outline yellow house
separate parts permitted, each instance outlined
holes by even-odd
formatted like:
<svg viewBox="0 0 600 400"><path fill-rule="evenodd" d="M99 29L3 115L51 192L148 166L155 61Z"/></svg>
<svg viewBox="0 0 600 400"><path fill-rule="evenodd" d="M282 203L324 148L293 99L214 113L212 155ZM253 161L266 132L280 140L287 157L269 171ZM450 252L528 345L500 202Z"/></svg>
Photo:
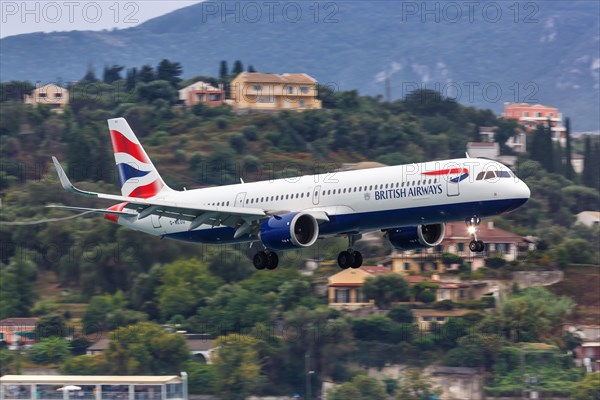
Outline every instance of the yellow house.
<svg viewBox="0 0 600 400"><path fill-rule="evenodd" d="M291 74L287 73L281 75L273 74L242 72L231 83L230 93L231 101L229 102L235 110L242 111L248 110L269 111L294 110L322 109L322 103L318 98L317 81L309 75L302 73Z"/></svg>
<svg viewBox="0 0 600 400"><path fill-rule="evenodd" d="M69 91L55 84L46 84L38 87L29 95L24 95L24 103L29 105L36 106L39 104L46 104L50 106L53 111L60 112L69 104Z"/></svg>
<svg viewBox="0 0 600 400"><path fill-rule="evenodd" d="M357 309L364 307L371 306L373 303L366 299L361 289L366 279L379 275L392 272L387 268L379 266L364 266L357 269L346 269L328 278L328 302L330 307L338 309Z"/></svg>

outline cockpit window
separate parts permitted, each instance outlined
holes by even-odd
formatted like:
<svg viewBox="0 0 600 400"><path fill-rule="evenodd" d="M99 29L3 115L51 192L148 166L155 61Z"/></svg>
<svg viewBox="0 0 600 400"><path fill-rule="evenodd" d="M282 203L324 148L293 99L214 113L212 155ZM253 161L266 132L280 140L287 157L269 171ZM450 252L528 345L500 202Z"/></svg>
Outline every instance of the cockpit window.
<svg viewBox="0 0 600 400"><path fill-rule="evenodd" d="M505 171L495 171L497 177L502 178L511 178L511 176L509 172L504 170Z"/></svg>
<svg viewBox="0 0 600 400"><path fill-rule="evenodd" d="M485 172L483 171L479 173L478 174L476 178L476 180L482 180L484 176Z"/></svg>
<svg viewBox="0 0 600 400"><path fill-rule="evenodd" d="M494 179L495 177L494 171L487 171L485 175L485 178L483 179Z"/></svg>

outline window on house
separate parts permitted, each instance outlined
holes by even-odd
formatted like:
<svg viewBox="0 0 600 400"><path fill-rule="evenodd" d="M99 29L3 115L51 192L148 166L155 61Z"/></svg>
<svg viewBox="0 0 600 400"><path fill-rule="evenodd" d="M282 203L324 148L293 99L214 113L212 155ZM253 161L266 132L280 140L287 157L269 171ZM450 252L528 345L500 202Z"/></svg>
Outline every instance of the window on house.
<svg viewBox="0 0 600 400"><path fill-rule="evenodd" d="M335 288L335 295L334 302L337 303L348 303L350 299L350 290L346 288L342 289Z"/></svg>
<svg viewBox="0 0 600 400"><path fill-rule="evenodd" d="M438 322L442 322L445 321L445 317L436 317L436 321Z"/></svg>
<svg viewBox="0 0 600 400"><path fill-rule="evenodd" d="M464 250L464 243L459 243L457 244L458 250L459 252L463 252Z"/></svg>
<svg viewBox="0 0 600 400"><path fill-rule="evenodd" d="M368 301L368 300L361 289L360 288L356 290L357 298L357 302L360 303L364 303Z"/></svg>
<svg viewBox="0 0 600 400"><path fill-rule="evenodd" d="M261 91L262 90L262 86L260 85L253 85L253 90L257 91Z"/></svg>
<svg viewBox="0 0 600 400"><path fill-rule="evenodd" d="M39 93L39 98L46 98L47 96L47 94L45 93Z"/></svg>
<svg viewBox="0 0 600 400"><path fill-rule="evenodd" d="M62 93L55 93L54 97L57 98L62 98Z"/></svg>
<svg viewBox="0 0 600 400"><path fill-rule="evenodd" d="M410 264L408 263L404 263L404 265L403 266L405 271L409 271L410 269Z"/></svg>
<svg viewBox="0 0 600 400"><path fill-rule="evenodd" d="M432 317L426 316L424 318L423 316L423 321L429 322L432 321Z"/></svg>
<svg viewBox="0 0 600 400"><path fill-rule="evenodd" d="M294 90L293 86L287 86L287 93L289 94L293 94Z"/></svg>
<svg viewBox="0 0 600 400"><path fill-rule="evenodd" d="M309 87L305 86L301 86L300 89L300 93L304 94L308 94L309 92Z"/></svg>
<svg viewBox="0 0 600 400"><path fill-rule="evenodd" d="M536 117L542 117L542 113L541 112L537 112L536 115Z"/></svg>

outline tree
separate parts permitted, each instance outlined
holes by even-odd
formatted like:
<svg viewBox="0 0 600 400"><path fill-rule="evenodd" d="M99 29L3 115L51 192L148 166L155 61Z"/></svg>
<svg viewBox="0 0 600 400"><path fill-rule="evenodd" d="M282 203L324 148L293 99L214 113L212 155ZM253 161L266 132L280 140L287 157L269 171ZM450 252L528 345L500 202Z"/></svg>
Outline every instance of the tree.
<svg viewBox="0 0 600 400"><path fill-rule="evenodd" d="M139 77L138 76L138 72L137 68L133 67L135 68L128 69L126 75L126 84L125 89L129 92L133 91L135 87L138 82Z"/></svg>
<svg viewBox="0 0 600 400"><path fill-rule="evenodd" d="M173 105L177 99L177 92L170 83L170 82L162 80L156 80L149 83L139 83L136 87L135 92L138 100L144 102L151 103L158 99L163 99Z"/></svg>
<svg viewBox="0 0 600 400"><path fill-rule="evenodd" d="M164 58L159 64L157 68L157 80L168 81L172 86L176 87L181 80L180 76L183 72L181 64L178 62L172 62Z"/></svg>
<svg viewBox="0 0 600 400"><path fill-rule="evenodd" d="M581 183L589 187L594 187L594 176L598 174L598 170L594 171L593 167L594 163L593 158L591 137L588 135L586 135L584 141L584 163Z"/></svg>
<svg viewBox="0 0 600 400"><path fill-rule="evenodd" d="M406 372L401 381L401 385L396 391L395 400L423 400L435 395L439 396L442 392L442 390L434 386L430 378L424 376L420 370L412 369Z"/></svg>
<svg viewBox="0 0 600 400"><path fill-rule="evenodd" d="M573 181L575 177L575 172L572 165L572 150L570 120L568 116L565 120L566 136L566 151L565 158L566 160L564 168L564 174L567 179Z"/></svg>
<svg viewBox="0 0 600 400"><path fill-rule="evenodd" d="M36 330L38 338L41 339L55 336L58 337L64 337L68 334L64 318L60 315L51 315L42 317L37 323L36 326Z"/></svg>
<svg viewBox="0 0 600 400"><path fill-rule="evenodd" d="M249 64L251 65L248 65L247 72L253 73L256 72L255 67L254 69L253 65Z"/></svg>
<svg viewBox="0 0 600 400"><path fill-rule="evenodd" d="M234 65L232 71L232 75L236 76L243 72L244 72L244 70L242 62L240 60L236 60L234 63Z"/></svg>
<svg viewBox="0 0 600 400"><path fill-rule="evenodd" d="M1 376L5 375L18 373L18 366L16 360L15 352L10 350L4 349L0 349L0 374Z"/></svg>
<svg viewBox="0 0 600 400"><path fill-rule="evenodd" d="M0 293L2 293L0 304L0 318L15 317L29 316L29 309L32 305L35 299L36 294L33 289L37 274L37 267L28 257L21 253L21 254L12 258L7 266L0 264Z"/></svg>
<svg viewBox="0 0 600 400"><path fill-rule="evenodd" d="M347 382L339 386L328 393L328 399L333 400L345 400L349 399L356 400L386 400L386 392L384 387L376 379L363 375L357 375L349 382Z"/></svg>
<svg viewBox="0 0 600 400"><path fill-rule="evenodd" d="M216 342L217 351L214 363L216 371L215 372L214 383L216 392L220 394L221 398L228 400L244 400L248 396L257 392L262 387L264 380L261 371L258 350L258 341L250 336L233 334L219 337Z"/></svg>
<svg viewBox="0 0 600 400"><path fill-rule="evenodd" d="M517 294L513 294L501 304L497 315L486 317L482 322L481 330L487 332L502 333L516 341L533 342L552 336L563 321L565 317L569 315L574 306L574 302L569 298L564 296L558 297L545 288L541 287L533 287L521 291Z"/></svg>
<svg viewBox="0 0 600 400"><path fill-rule="evenodd" d="M396 305L391 308L387 315L390 319L396 322L401 323L414 323L414 316L411 309L406 306L402 305Z"/></svg>
<svg viewBox="0 0 600 400"><path fill-rule="evenodd" d="M227 61L223 60L220 63L219 73L219 77L222 83L224 83L227 79L229 75Z"/></svg>
<svg viewBox="0 0 600 400"><path fill-rule="evenodd" d="M111 66L113 67L105 66L103 76L103 82L109 84L110 84L118 80L122 79L121 75L120 75L122 70L124 69L124 66L116 65Z"/></svg>
<svg viewBox="0 0 600 400"><path fill-rule="evenodd" d="M588 373L580 382L575 385L572 395L572 400L600 400L600 372Z"/></svg>
<svg viewBox="0 0 600 400"><path fill-rule="evenodd" d="M363 285L363 292L368 299L374 299L377 307L381 309L388 308L395 301L402 301L406 299L408 292L408 284L399 274L385 274L374 277L370 277L366 279Z"/></svg>
<svg viewBox="0 0 600 400"><path fill-rule="evenodd" d="M30 354L30 359L34 362L40 364L44 364L61 363L70 355L68 342L65 339L57 337L51 337L49 338L43 339L32 347Z"/></svg>
<svg viewBox="0 0 600 400"><path fill-rule="evenodd" d="M111 373L122 375L167 374L178 374L183 364L190 357L185 337L177 333L169 333L158 324L142 322L135 325L119 328L111 334L108 348L105 352L106 361L110 367Z"/></svg>
<svg viewBox="0 0 600 400"><path fill-rule="evenodd" d="M173 316L179 314L185 316L189 316L196 312L197 307L204 303L204 299L214 294L217 289L223 284L222 280L210 273L208 267L203 263L195 259L190 259L186 260L179 260L167 265L164 269L162 285L157 289L158 299L158 306L162 319L167 320Z"/></svg>
<svg viewBox="0 0 600 400"><path fill-rule="evenodd" d="M60 369L62 374L69 375L105 375L109 373L110 368L106 361L104 355L101 354L97 355L82 355L69 358L62 364Z"/></svg>
<svg viewBox="0 0 600 400"><path fill-rule="evenodd" d="M143 65L145 66L142 66L139 72L139 82L145 83L149 83L156 79L152 66L148 65Z"/></svg>
<svg viewBox="0 0 600 400"><path fill-rule="evenodd" d="M192 394L200 394L209 395L215 393L214 385L216 377L216 369L215 365L210 365L192 360L189 361L184 364L184 369L188 374L188 378L189 392Z"/></svg>

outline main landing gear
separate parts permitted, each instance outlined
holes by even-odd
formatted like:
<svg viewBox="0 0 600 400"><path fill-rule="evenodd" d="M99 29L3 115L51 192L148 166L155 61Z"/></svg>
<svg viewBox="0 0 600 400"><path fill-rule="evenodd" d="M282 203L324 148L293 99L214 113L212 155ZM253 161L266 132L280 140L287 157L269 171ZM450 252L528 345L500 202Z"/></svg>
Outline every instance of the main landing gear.
<svg viewBox="0 0 600 400"><path fill-rule="evenodd" d="M485 249L485 243L482 241L477 239L477 228L482 220L479 217L475 216L466 220L467 229L472 238L471 242L469 244L469 249L473 252L483 252Z"/></svg>
<svg viewBox="0 0 600 400"><path fill-rule="evenodd" d="M253 262L254 266L257 270L264 270L262 269L274 270L278 265L279 259L277 253L268 251L258 251L253 258Z"/></svg>
<svg viewBox="0 0 600 400"><path fill-rule="evenodd" d="M354 245L355 241L360 239L362 235L357 235L349 234L348 236L349 246L348 250L340 252L338 256L338 265L343 269L352 268L357 269L362 265L363 259L362 255L360 252L353 250Z"/></svg>

